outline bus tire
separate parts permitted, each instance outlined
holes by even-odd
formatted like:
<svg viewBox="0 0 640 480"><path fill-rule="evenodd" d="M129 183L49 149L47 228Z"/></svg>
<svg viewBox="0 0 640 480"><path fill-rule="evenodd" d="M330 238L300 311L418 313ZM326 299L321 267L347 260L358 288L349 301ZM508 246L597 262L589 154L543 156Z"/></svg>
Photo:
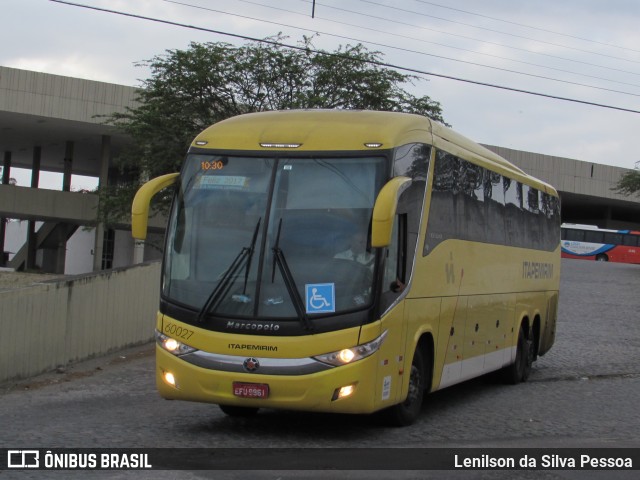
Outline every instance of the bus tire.
<svg viewBox="0 0 640 480"><path fill-rule="evenodd" d="M245 407L225 405L219 405L219 408L227 415L231 417L251 417L256 415L259 409L260 408L254 407Z"/></svg>
<svg viewBox="0 0 640 480"><path fill-rule="evenodd" d="M605 254L600 254L598 255L597 255L595 260L598 261L604 262L608 262L609 260L608 256Z"/></svg>
<svg viewBox="0 0 640 480"><path fill-rule="evenodd" d="M518 341L515 362L506 367L502 371L502 377L505 382L509 384L516 384L527 380L531 371L534 355L534 345L532 340L527 334L524 325L521 325L518 336Z"/></svg>
<svg viewBox="0 0 640 480"><path fill-rule="evenodd" d="M425 359L420 347L418 346L414 354L411 367L409 383L409 390L406 398L403 402L393 406L383 411L385 422L391 426L399 427L411 425L416 421L420 414L427 384L427 378L428 374L431 370Z"/></svg>

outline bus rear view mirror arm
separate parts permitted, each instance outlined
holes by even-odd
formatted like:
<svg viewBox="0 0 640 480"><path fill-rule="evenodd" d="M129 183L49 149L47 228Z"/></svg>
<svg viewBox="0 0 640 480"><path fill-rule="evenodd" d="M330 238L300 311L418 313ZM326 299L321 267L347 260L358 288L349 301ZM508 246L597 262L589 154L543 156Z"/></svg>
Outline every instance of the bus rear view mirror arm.
<svg viewBox="0 0 640 480"><path fill-rule="evenodd" d="M400 195L408 188L411 183L411 178L404 176L399 176L393 178L383 186L377 197L373 210L372 225L371 246L375 248L388 246L391 242L394 220Z"/></svg>
<svg viewBox="0 0 640 480"><path fill-rule="evenodd" d="M152 197L160 191L167 187L172 185L176 182L179 175L178 173L171 173L154 178L140 187L135 196L132 205L132 235L135 239L142 240L146 240L147 232L150 202Z"/></svg>

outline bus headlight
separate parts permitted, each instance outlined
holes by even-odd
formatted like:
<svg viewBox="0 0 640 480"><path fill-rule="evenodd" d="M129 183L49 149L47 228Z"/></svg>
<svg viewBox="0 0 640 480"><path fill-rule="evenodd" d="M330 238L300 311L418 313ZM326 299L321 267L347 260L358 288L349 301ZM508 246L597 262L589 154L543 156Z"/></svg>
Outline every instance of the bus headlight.
<svg viewBox="0 0 640 480"><path fill-rule="evenodd" d="M177 356L182 355L196 351L196 349L164 334L156 330L155 332L155 336L157 344L167 351Z"/></svg>
<svg viewBox="0 0 640 480"><path fill-rule="evenodd" d="M313 357L315 360L335 366L339 366L351 363L365 358L376 352L382 344L387 334L386 330L377 338L370 342L350 348L315 356Z"/></svg>

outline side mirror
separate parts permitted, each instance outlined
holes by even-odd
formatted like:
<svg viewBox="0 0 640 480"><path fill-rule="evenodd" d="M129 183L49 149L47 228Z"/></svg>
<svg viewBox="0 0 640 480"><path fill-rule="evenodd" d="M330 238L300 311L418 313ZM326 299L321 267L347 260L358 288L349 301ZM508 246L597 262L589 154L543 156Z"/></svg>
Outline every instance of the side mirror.
<svg viewBox="0 0 640 480"><path fill-rule="evenodd" d="M178 173L173 173L160 176L149 181L140 187L135 196L132 205L132 235L135 239L142 240L146 239L148 223L150 202L153 196L163 189L175 183L179 175Z"/></svg>
<svg viewBox="0 0 640 480"><path fill-rule="evenodd" d="M378 194L373 211L372 225L371 246L375 248L378 247L385 247L391 245L393 226L394 220L400 195L408 188L411 183L411 178L404 176L395 177L385 184Z"/></svg>

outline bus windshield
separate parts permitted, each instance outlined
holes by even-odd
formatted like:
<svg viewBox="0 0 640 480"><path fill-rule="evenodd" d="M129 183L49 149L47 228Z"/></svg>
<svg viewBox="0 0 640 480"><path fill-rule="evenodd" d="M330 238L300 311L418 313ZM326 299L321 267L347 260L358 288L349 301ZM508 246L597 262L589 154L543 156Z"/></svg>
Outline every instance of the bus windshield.
<svg viewBox="0 0 640 480"><path fill-rule="evenodd" d="M169 221L162 291L164 300L198 311L198 321L205 323L214 317L234 317L258 319L320 317L371 306L376 258L369 245L370 221L377 193L386 179L386 157L275 158L191 154L187 157Z"/></svg>

